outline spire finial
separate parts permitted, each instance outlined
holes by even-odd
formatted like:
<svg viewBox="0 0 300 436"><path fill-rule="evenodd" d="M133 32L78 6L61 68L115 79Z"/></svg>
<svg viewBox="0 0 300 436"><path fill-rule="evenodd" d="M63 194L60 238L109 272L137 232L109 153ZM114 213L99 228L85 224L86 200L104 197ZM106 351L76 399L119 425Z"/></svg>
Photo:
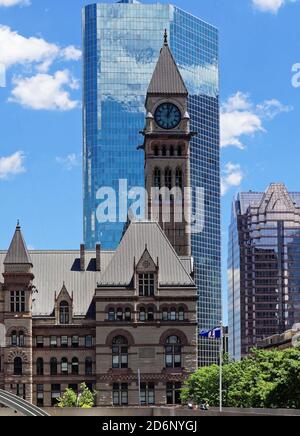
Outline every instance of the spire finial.
<svg viewBox="0 0 300 436"><path fill-rule="evenodd" d="M165 29L164 38L164 45L167 46L168 46L168 36L167 29Z"/></svg>
<svg viewBox="0 0 300 436"><path fill-rule="evenodd" d="M18 218L17 223L17 229L20 229L20 222Z"/></svg>

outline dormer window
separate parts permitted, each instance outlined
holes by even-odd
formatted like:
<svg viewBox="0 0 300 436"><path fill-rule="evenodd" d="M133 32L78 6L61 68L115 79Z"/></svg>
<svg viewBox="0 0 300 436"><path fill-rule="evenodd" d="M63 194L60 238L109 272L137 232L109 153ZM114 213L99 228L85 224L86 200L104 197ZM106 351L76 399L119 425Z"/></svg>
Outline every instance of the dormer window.
<svg viewBox="0 0 300 436"><path fill-rule="evenodd" d="M154 296L154 275L153 273L149 273L147 274L140 274L139 277L139 296L144 297L149 297Z"/></svg>
<svg viewBox="0 0 300 436"><path fill-rule="evenodd" d="M69 306L68 302L64 301L63 300L60 304L59 310L60 318L59 316L60 322L60 324L66 325L70 323L70 313Z"/></svg>

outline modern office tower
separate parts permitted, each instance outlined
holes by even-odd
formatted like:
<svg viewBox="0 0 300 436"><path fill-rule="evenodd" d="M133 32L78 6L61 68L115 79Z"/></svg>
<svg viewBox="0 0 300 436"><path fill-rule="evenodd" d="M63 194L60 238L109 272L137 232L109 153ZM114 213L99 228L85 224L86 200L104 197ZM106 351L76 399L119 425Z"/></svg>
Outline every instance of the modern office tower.
<svg viewBox="0 0 300 436"><path fill-rule="evenodd" d="M188 112L191 118L191 129L199 133L191 142L191 186L202 188L204 193L204 204L196 210L195 201L193 209L199 224L198 233L192 235L192 252L195 262L195 272L199 295L199 311L198 315L200 328L212 328L219 324L221 315L220 232L220 183L219 160L219 92L218 69L218 31L212 26L173 5L165 4L144 4L128 0L113 4L91 4L83 9L84 96L83 101L84 141L83 149L84 165L84 238L87 248L94 248L99 241L105 249L115 249L123 232L124 222L98 222L97 215L99 204L100 188L106 186L114 188L118 198L120 178L128 180L128 190L135 186L144 186L144 169L143 154L136 148L143 142L139 133L144 127L145 112L144 103L146 94L162 45L164 30L168 31L170 47L189 92ZM200 365L209 364L216 361L218 352L213 341L200 340ZM203 229L200 223L204 218Z"/></svg>
<svg viewBox="0 0 300 436"><path fill-rule="evenodd" d="M233 204L232 220L229 232L228 277L229 305L229 354L237 360L244 356L264 338L281 333L292 328L293 324L300 323L300 193L289 193L284 184L271 184L265 193L250 192L246 193L240 193Z"/></svg>

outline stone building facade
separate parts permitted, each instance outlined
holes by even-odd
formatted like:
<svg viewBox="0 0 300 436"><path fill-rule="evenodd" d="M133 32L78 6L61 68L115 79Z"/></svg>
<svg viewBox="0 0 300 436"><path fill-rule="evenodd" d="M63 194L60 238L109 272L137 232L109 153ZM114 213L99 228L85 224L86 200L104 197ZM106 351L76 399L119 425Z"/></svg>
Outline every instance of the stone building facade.
<svg viewBox="0 0 300 436"><path fill-rule="evenodd" d="M155 220L133 222L129 225L116 251L103 251L98 244L94 251L86 251L82 244L79 251L28 251L19 224L16 229L8 251L0 252L0 272L3 278L0 282L0 387L12 392L42 407L55 405L59 397L68 386L77 391L82 381L97 392L97 404L102 406L149 405L176 404L180 402L180 389L187 376L197 368L197 290L193 276L193 261L191 257L190 238L183 223L172 222L166 227L159 215ZM187 112L187 92L166 40L149 90L146 104L148 112L144 146L145 152L146 186L149 193L157 181L155 172L158 168L164 176L164 186L174 187L189 186L189 118ZM156 110L160 107L166 121L173 119L170 125L162 127ZM150 194L150 209L154 205ZM164 110L165 103L173 104ZM187 202L184 196L180 201Z"/></svg>

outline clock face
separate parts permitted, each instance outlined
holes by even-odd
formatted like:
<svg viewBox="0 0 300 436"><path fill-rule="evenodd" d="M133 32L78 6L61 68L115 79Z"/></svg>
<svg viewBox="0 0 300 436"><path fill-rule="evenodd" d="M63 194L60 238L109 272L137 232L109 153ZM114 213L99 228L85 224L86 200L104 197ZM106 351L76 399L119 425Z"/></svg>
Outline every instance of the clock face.
<svg viewBox="0 0 300 436"><path fill-rule="evenodd" d="M177 106L171 103L165 103L160 105L157 109L155 113L155 120L158 125L159 126L164 129L172 129L178 126L181 120L181 115L180 111Z"/></svg>

